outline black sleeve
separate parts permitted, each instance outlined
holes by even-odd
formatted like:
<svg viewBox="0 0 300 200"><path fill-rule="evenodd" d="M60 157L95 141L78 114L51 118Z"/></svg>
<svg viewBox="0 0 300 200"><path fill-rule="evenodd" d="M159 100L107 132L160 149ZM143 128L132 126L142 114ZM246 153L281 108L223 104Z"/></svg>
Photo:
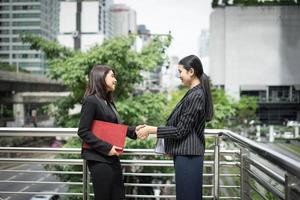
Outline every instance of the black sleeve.
<svg viewBox="0 0 300 200"><path fill-rule="evenodd" d="M133 126L128 126L127 134L127 138L128 137L132 139L137 139L137 134L136 136L135 129L137 127Z"/></svg>
<svg viewBox="0 0 300 200"><path fill-rule="evenodd" d="M175 126L162 126L158 127L157 132L157 137L160 138L175 138L179 139L184 137L189 134L194 126L194 124L196 121L196 116L203 108L203 101L204 103L203 95L195 94L191 96L183 103L183 109L178 123L175 128Z"/></svg>
<svg viewBox="0 0 300 200"><path fill-rule="evenodd" d="M108 143L97 138L91 131L91 126L95 116L96 110L97 105L93 102L90 99L86 98L82 106L80 120L78 131L78 134L81 139L85 142L94 150L98 152L103 154L108 155L108 154L112 147L112 145Z"/></svg>

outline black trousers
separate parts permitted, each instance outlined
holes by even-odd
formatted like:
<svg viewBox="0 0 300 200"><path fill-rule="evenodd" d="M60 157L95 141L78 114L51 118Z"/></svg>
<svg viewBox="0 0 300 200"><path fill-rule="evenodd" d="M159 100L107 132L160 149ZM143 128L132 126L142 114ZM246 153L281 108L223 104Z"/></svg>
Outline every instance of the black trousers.
<svg viewBox="0 0 300 200"><path fill-rule="evenodd" d="M176 200L202 200L202 190L203 168L203 156L174 156L175 175L176 187Z"/></svg>
<svg viewBox="0 0 300 200"><path fill-rule="evenodd" d="M89 170L90 170L95 198L93 199L98 200L124 200L125 198L125 191L122 173L120 162L108 163L93 161L88 160L87 162Z"/></svg>

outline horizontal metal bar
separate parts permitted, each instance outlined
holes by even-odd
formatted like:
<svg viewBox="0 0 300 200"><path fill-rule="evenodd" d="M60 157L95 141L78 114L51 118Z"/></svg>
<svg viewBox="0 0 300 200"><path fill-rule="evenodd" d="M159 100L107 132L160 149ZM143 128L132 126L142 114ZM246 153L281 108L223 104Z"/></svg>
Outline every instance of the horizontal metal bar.
<svg viewBox="0 0 300 200"><path fill-rule="evenodd" d="M150 183L124 183L125 186L129 186L142 187L175 187L175 184L166 184Z"/></svg>
<svg viewBox="0 0 300 200"><path fill-rule="evenodd" d="M81 175L84 173L81 171L43 171L31 170L33 171L27 170L0 170L0 172L15 173L38 173L53 174L74 174Z"/></svg>
<svg viewBox="0 0 300 200"><path fill-rule="evenodd" d="M276 196L281 199L284 200L284 194L275 187L273 186L265 180L260 176L258 175L254 172L248 169L245 169L248 174L253 178L262 186L268 191L269 191Z"/></svg>
<svg viewBox="0 0 300 200"><path fill-rule="evenodd" d="M127 186L142 187L175 187L175 184L166 184L150 183L124 183L126 187ZM204 183L203 188L211 188L214 186L212 185L205 185Z"/></svg>
<svg viewBox="0 0 300 200"><path fill-rule="evenodd" d="M22 136L41 137L50 137L63 136L72 137L77 136L77 128L40 128L22 127L1 127L0 130L0 136L10 136L8 137L15 136Z"/></svg>
<svg viewBox="0 0 300 200"><path fill-rule="evenodd" d="M220 174L220 177L240 177L240 174Z"/></svg>
<svg viewBox="0 0 300 200"><path fill-rule="evenodd" d="M5 163L37 163L42 164L40 163L47 164L62 164L60 165L66 164L81 165L83 164L83 160L79 159L45 159L27 158L0 158L0 162Z"/></svg>
<svg viewBox="0 0 300 200"><path fill-rule="evenodd" d="M123 173L124 176L149 176L153 177L151 176L155 177L157 176L160 177L172 177L176 174L172 173Z"/></svg>
<svg viewBox="0 0 300 200"><path fill-rule="evenodd" d="M125 194L126 198L153 198L151 199L156 198L169 198L167 199L172 198L176 198L176 196L174 195L136 195L126 194L126 196Z"/></svg>
<svg viewBox="0 0 300 200"><path fill-rule="evenodd" d="M258 155L271 162L279 167L284 170L300 178L300 162L293 159L281 153L275 151L252 140L247 138L228 130L223 130L223 135L227 136L228 138L234 142L235 142L241 146L246 148Z"/></svg>
<svg viewBox="0 0 300 200"><path fill-rule="evenodd" d="M0 162L5 163L33 163L54 164L65 164L82 165L83 161L82 159L48 159L28 158L0 158ZM125 166L163 166L172 167L173 165L173 161L169 160L121 160L122 165ZM221 161L219 165L235 166L240 163L238 162L225 162ZM213 166L215 162L211 161L204 161L204 166Z"/></svg>
<svg viewBox="0 0 300 200"><path fill-rule="evenodd" d="M250 158L249 159L250 163L255 167L271 177L271 178L275 180L281 184L284 184L285 182L285 181L284 177L283 177L276 173L272 170L261 164L256 161L255 161Z"/></svg>
<svg viewBox="0 0 300 200"><path fill-rule="evenodd" d="M219 197L219 199L242 199L239 197L234 197L231 196L227 197Z"/></svg>
<svg viewBox="0 0 300 200"><path fill-rule="evenodd" d="M0 147L0 152L13 153L19 152L22 153L46 153L44 152L50 153L48 152L60 154L61 153L80 154L81 152L81 148L47 148L29 147Z"/></svg>
<svg viewBox="0 0 300 200"><path fill-rule="evenodd" d="M77 136L77 128L40 128L34 127L36 128L30 127L0 127L0 136L26 136L41 137L45 137L49 136L52 137L61 136L65 136L72 137ZM219 129L205 129L205 134L208 136L214 136L214 137L222 134L223 130Z"/></svg>
<svg viewBox="0 0 300 200"><path fill-rule="evenodd" d="M0 147L0 152L13 153L11 152L30 153L43 153L47 152L56 153L65 153L80 154L81 152L81 148L55 148L35 147ZM155 154L154 149L124 149L124 154L122 155L152 155L159 156L161 155L156 153ZM220 152L224 154L233 154L238 153L241 151L239 150L221 150ZM210 152L213 156L214 151L215 150L205 150L205 154L210 154Z"/></svg>
<svg viewBox="0 0 300 200"><path fill-rule="evenodd" d="M238 185L219 185L220 188L240 188L240 186Z"/></svg>
<svg viewBox="0 0 300 200"><path fill-rule="evenodd" d="M70 193L54 192L25 192L9 191L0 191L0 194L28 194L35 195L42 194L40 195L45 194L50 194L65 195L80 196L84 195L82 194L84 193Z"/></svg>
<svg viewBox="0 0 300 200"><path fill-rule="evenodd" d="M81 185L84 183L80 182L54 182L38 181L24 181L8 180L10 181L6 180L0 180L0 183L13 183L28 184L49 184L64 185Z"/></svg>

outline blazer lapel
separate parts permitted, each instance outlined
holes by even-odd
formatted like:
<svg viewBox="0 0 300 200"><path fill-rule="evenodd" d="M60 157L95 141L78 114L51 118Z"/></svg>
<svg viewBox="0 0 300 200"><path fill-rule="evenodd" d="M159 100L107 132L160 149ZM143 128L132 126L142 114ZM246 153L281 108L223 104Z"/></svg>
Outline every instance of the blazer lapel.
<svg viewBox="0 0 300 200"><path fill-rule="evenodd" d="M114 104L112 103L110 103L102 99L100 99L96 94L95 96L101 104L105 104L105 106L103 106L103 108L108 109L108 105L114 113L117 119L118 124L122 123L121 122L121 119L116 109Z"/></svg>
<svg viewBox="0 0 300 200"><path fill-rule="evenodd" d="M116 116L118 124L122 123L121 122L121 120L120 116L117 111L114 104L112 103L108 103L110 107L111 107L113 111Z"/></svg>
<svg viewBox="0 0 300 200"><path fill-rule="evenodd" d="M167 121L172 117L174 113L177 109L184 101L184 100L189 93L191 91L188 91L180 101L175 107L172 112L167 119Z"/></svg>
<svg viewBox="0 0 300 200"><path fill-rule="evenodd" d="M167 120L167 121L172 117L174 113L178 108L184 101L185 99L190 93L198 88L199 85L200 87L200 84L194 87L188 91L187 92L184 96L176 106L173 110L171 114L169 116Z"/></svg>

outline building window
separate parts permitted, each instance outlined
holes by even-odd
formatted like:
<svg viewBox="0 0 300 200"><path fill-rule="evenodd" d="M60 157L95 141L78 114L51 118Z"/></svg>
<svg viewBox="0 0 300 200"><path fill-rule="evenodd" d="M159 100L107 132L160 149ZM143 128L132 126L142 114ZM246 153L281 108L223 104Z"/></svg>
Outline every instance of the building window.
<svg viewBox="0 0 300 200"><path fill-rule="evenodd" d="M39 30L13 30L13 34L17 34L30 33L39 34L42 32Z"/></svg>
<svg viewBox="0 0 300 200"><path fill-rule="evenodd" d="M261 102L266 102L266 91L262 90L252 90L248 91L248 90L246 91L241 91L240 95L242 96L246 96L257 97L258 101Z"/></svg>
<svg viewBox="0 0 300 200"><path fill-rule="evenodd" d="M6 43L4 42L9 42L9 38L0 38L0 42Z"/></svg>
<svg viewBox="0 0 300 200"><path fill-rule="evenodd" d="M296 89L293 85L292 94L292 102L295 102L300 103L300 90L296 90Z"/></svg>
<svg viewBox="0 0 300 200"><path fill-rule="evenodd" d="M0 27L9 26L9 22L0 22Z"/></svg>
<svg viewBox="0 0 300 200"><path fill-rule="evenodd" d="M0 6L0 10L2 11L9 10L9 6Z"/></svg>
<svg viewBox="0 0 300 200"><path fill-rule="evenodd" d="M40 16L40 14L38 13L22 13L20 14L13 14L13 18L39 18Z"/></svg>
<svg viewBox="0 0 300 200"><path fill-rule="evenodd" d="M33 22L13 22L13 26L40 26L40 21L35 21Z"/></svg>
<svg viewBox="0 0 300 200"><path fill-rule="evenodd" d="M13 0L13 2L39 2L41 0Z"/></svg>
<svg viewBox="0 0 300 200"><path fill-rule="evenodd" d="M40 5L21 5L19 6L13 6L13 10L40 10Z"/></svg>
<svg viewBox="0 0 300 200"><path fill-rule="evenodd" d="M13 46L13 50L30 50L30 46Z"/></svg>
<svg viewBox="0 0 300 200"><path fill-rule="evenodd" d="M9 46L0 46L0 50L9 50Z"/></svg>
<svg viewBox="0 0 300 200"><path fill-rule="evenodd" d="M0 30L0 34L9 34L9 30Z"/></svg>
<svg viewBox="0 0 300 200"><path fill-rule="evenodd" d="M8 59L9 58L9 54L0 54L0 58L3 59Z"/></svg>
<svg viewBox="0 0 300 200"><path fill-rule="evenodd" d="M19 65L23 67L41 67L41 63L37 62L39 63L29 62L19 62Z"/></svg>
<svg viewBox="0 0 300 200"><path fill-rule="evenodd" d="M270 86L269 89L269 101L274 102L286 102L290 101L290 86Z"/></svg>
<svg viewBox="0 0 300 200"><path fill-rule="evenodd" d="M0 18L9 18L9 14L0 14Z"/></svg>

